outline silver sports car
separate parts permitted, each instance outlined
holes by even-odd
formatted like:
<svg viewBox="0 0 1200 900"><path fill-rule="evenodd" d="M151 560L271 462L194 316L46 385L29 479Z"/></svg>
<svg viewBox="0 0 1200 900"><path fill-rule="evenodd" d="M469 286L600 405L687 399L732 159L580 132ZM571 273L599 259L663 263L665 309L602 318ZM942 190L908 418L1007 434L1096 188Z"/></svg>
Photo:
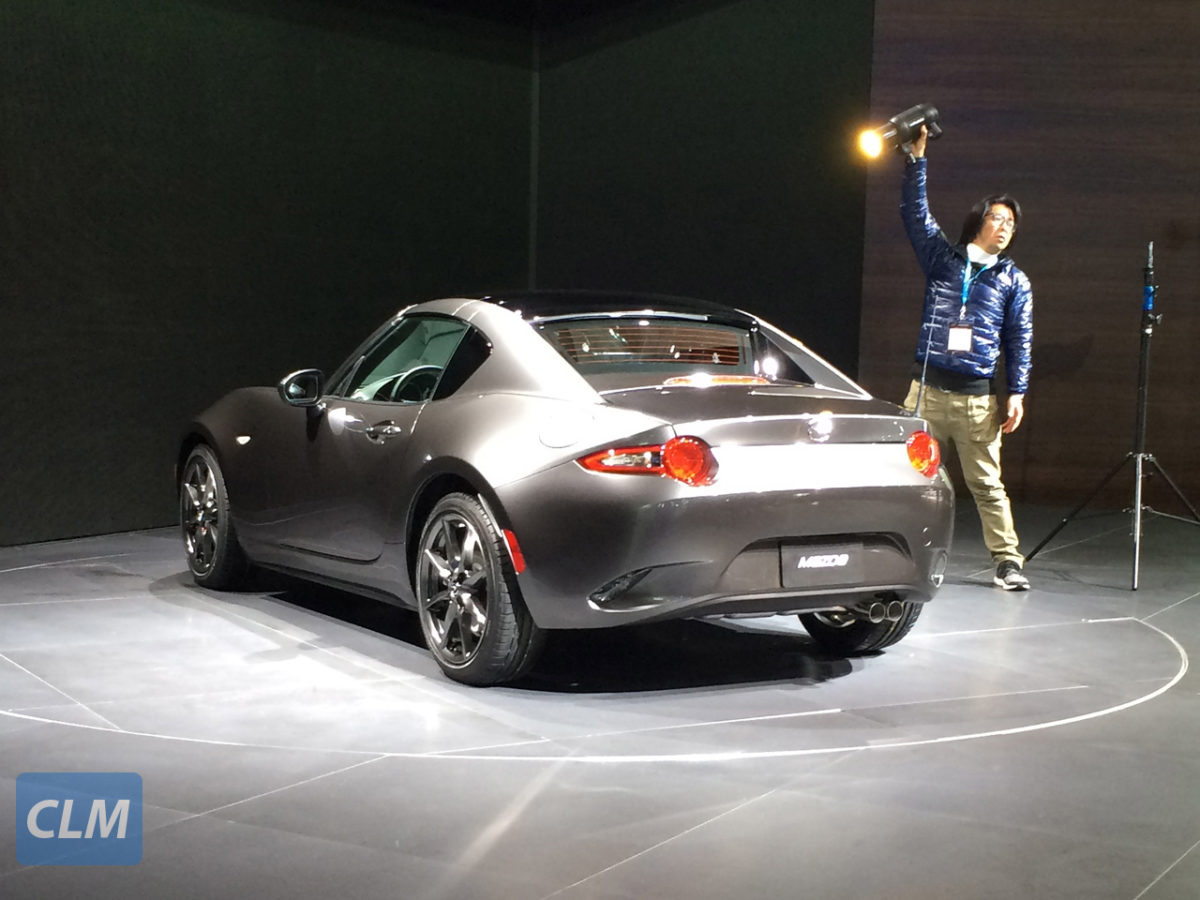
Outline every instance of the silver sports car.
<svg viewBox="0 0 1200 900"><path fill-rule="evenodd" d="M233 588L254 563L414 608L432 655L450 678L479 686L515 680L533 663L547 630L593 628L686 617L797 614L812 638L830 652L848 655L887 647L906 635L942 582L951 540L954 496L924 422L869 394L800 343L754 315L715 304L661 296L536 292L431 301L404 308L374 333L329 377L314 368L293 372L275 387L244 388L230 393L194 420L179 448L178 477L182 531L189 569L202 587Z"/></svg>

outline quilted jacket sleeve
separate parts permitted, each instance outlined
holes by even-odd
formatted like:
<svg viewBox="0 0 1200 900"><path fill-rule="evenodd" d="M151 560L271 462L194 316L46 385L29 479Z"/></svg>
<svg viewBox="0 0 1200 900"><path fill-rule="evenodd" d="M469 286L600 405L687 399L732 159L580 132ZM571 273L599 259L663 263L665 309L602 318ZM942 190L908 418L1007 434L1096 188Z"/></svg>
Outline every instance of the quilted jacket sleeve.
<svg viewBox="0 0 1200 900"><path fill-rule="evenodd" d="M920 158L906 165L902 186L900 211L904 227L915 252L923 274L928 278L939 254L948 247L949 242L931 213L926 194L927 162L926 158Z"/></svg>
<svg viewBox="0 0 1200 900"><path fill-rule="evenodd" d="M1033 312L1033 299L1030 281L1022 271L1015 270L1015 293L1006 306L1003 326L1003 340L1008 393L1025 394L1028 389L1032 366Z"/></svg>

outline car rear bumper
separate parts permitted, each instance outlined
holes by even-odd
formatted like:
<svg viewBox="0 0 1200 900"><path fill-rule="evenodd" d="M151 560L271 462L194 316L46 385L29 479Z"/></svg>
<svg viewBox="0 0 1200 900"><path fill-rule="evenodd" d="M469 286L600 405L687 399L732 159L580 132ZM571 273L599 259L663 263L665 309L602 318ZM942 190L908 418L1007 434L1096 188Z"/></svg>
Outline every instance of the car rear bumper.
<svg viewBox="0 0 1200 900"><path fill-rule="evenodd" d="M528 567L517 579L533 618L543 628L593 628L664 619L714 615L748 615L844 609L884 593L920 603L932 598L941 582L952 539L954 496L947 479L894 473L893 484L804 486L794 473L764 479L771 486L697 489L661 477L594 474L570 464L505 488L498 494L508 523L516 535Z"/></svg>

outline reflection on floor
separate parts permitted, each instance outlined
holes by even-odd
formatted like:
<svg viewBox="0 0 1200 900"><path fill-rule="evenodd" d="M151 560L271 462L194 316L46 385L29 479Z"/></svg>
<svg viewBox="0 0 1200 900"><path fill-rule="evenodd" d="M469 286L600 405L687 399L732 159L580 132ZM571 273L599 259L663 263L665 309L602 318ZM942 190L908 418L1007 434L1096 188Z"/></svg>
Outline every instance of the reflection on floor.
<svg viewBox="0 0 1200 900"><path fill-rule="evenodd" d="M1034 590L1023 594L995 590L971 505L962 503L948 583L906 640L882 654L854 660L817 653L795 620L694 621L607 632L555 635L531 677L512 687L478 691L446 681L424 650L413 614L321 588L266 577L253 593L219 594L196 589L185 576L176 535L170 529L0 550L0 823L0 896L543 898L909 897L1155 899L1200 897L1200 703L1188 659L1200 649L1200 528L1156 517L1146 520L1138 591L1131 590L1132 544L1128 514L1074 520L1027 568ZM143 860L136 867L21 866L13 826L19 774L33 772L139 772L144 785ZM1018 509L1018 523L1029 547L1055 525L1061 511Z"/></svg>

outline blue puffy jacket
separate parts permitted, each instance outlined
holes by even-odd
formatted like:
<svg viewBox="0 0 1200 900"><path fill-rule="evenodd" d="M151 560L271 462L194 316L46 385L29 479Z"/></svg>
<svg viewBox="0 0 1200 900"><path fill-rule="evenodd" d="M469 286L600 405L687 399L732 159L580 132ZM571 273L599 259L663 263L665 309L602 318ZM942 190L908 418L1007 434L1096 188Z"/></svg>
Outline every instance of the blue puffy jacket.
<svg viewBox="0 0 1200 900"><path fill-rule="evenodd" d="M1023 394L1027 391L1032 362L1032 290L1027 276L1003 253L997 262L977 275L970 284L963 311L963 288L968 262L965 246L951 244L930 212L926 194L926 158L907 163L902 190L901 217L926 280L922 328L915 359L923 364L929 343L928 364L966 376L993 378L1000 350L1004 349L1008 393ZM947 351L949 326L965 320L973 329L971 351Z"/></svg>

